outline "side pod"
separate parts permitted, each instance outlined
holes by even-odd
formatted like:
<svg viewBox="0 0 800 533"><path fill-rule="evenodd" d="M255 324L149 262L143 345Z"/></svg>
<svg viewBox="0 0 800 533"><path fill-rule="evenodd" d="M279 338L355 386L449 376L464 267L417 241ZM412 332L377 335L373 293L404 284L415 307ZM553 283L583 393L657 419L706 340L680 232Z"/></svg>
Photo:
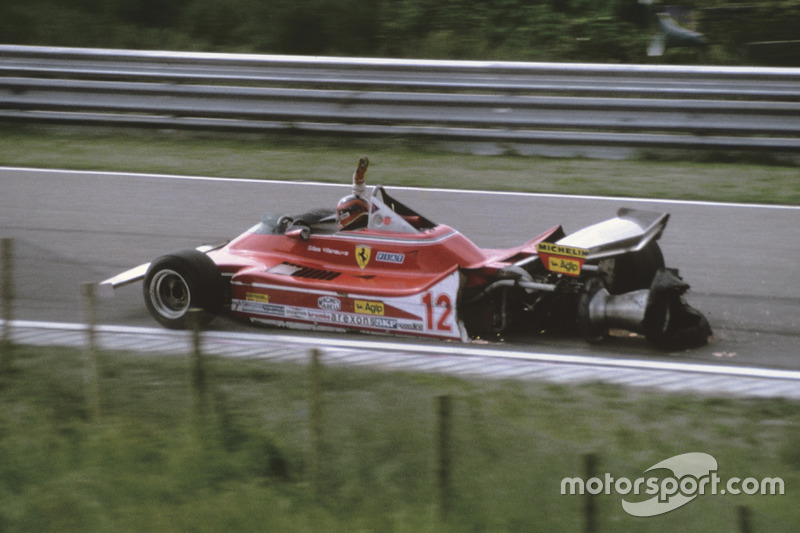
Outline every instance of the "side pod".
<svg viewBox="0 0 800 533"><path fill-rule="evenodd" d="M652 345L663 350L678 350L701 346L707 343L712 334L710 326L704 315L687 304L682 296L689 287L678 275L676 270L662 268L657 273L650 288L613 296L605 288L601 280L596 278L588 282L578 302L578 326L583 336L590 342L597 342L607 336L609 328L619 328L643 334Z"/></svg>

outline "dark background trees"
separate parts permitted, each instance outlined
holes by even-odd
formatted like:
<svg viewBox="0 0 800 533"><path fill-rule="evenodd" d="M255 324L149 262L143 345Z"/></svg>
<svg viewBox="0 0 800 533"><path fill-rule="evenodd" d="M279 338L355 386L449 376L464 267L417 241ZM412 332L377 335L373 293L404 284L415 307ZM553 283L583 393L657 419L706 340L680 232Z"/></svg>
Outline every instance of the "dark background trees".
<svg viewBox="0 0 800 533"><path fill-rule="evenodd" d="M790 41L800 39L800 0L773 0L742 5L714 0L678 0L654 5L655 10L668 10L682 25L705 34L710 45L703 49L674 49L657 59L647 57L647 47L656 31L652 9L633 0L5 0L0 6L0 43L120 48L192 50L321 55L552 61L622 62L669 62L734 64L784 62L800 64L799 53L776 60L773 47L756 54L748 43L759 41Z"/></svg>

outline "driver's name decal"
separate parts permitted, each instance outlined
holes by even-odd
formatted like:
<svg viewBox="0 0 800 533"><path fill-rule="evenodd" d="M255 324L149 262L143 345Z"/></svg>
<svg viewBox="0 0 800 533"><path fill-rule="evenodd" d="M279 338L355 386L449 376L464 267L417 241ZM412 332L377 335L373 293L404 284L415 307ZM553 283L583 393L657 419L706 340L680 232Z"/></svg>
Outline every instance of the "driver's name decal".
<svg viewBox="0 0 800 533"><path fill-rule="evenodd" d="M345 250L334 249L327 247L321 247L313 245L309 245L308 248L309 252L322 253L340 256L349 256L349 251Z"/></svg>

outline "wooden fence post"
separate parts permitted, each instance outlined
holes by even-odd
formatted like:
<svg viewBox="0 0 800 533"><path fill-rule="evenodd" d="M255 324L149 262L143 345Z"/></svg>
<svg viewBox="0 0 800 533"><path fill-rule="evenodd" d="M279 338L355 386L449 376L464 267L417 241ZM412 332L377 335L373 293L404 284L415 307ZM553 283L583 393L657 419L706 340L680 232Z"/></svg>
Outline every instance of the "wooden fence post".
<svg viewBox="0 0 800 533"><path fill-rule="evenodd" d="M13 318L14 293L13 280L13 239L9 238L1 238L0 243L0 307L2 307L2 315L3 323L2 334L0 338L0 375L7 373L11 368L13 364L13 344L11 340L11 322Z"/></svg>
<svg viewBox="0 0 800 533"><path fill-rule="evenodd" d="M437 421L437 485L441 516L443 520L447 520L451 507L451 452L450 448L451 432L451 398L446 395L441 395L436 398Z"/></svg>
<svg viewBox="0 0 800 533"><path fill-rule="evenodd" d="M597 531L596 512L596 496L586 491L584 502L584 533L594 533ZM584 478L587 482L596 476L598 459L596 454L591 452L584 455L584 468L585 466Z"/></svg>
<svg viewBox="0 0 800 533"><path fill-rule="evenodd" d="M202 310L198 309L190 309L188 312L188 321L191 329L192 337L192 347L190 377L190 382L192 393L194 415L196 419L198 426L201 430L205 429L206 420L208 413L208 383L207 370L204 364L204 357L202 351L201 324L201 316Z"/></svg>
<svg viewBox="0 0 800 533"><path fill-rule="evenodd" d="M96 331L97 314L96 311L96 285L93 283L84 283L81 287L82 298L84 303L84 308L86 324L87 343L86 354L86 362L84 372L85 395L91 419L95 421L99 419L100 413L99 388L99 374L97 358Z"/></svg>
<svg viewBox="0 0 800 533"><path fill-rule="evenodd" d="M751 533L752 531L750 515L750 510L747 506L743 505L739 505L737 508L737 527L739 533Z"/></svg>
<svg viewBox="0 0 800 533"><path fill-rule="evenodd" d="M313 495L318 498L322 491L322 399L321 354L319 349L313 348L310 352L309 385L309 417L310 447L309 468L311 487Z"/></svg>

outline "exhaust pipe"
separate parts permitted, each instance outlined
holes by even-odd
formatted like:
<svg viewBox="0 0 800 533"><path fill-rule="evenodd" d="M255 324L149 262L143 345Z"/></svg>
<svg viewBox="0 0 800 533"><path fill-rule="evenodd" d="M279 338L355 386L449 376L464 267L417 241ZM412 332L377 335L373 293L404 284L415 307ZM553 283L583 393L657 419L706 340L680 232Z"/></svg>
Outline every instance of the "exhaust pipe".
<svg viewBox="0 0 800 533"><path fill-rule="evenodd" d="M662 268L656 273L650 288L612 296L604 286L600 277L589 281L579 299L577 319L579 329L588 342L598 342L607 337L610 328L619 328L643 334L654 347L664 350L679 350L706 345L712 334L710 326L704 315L687 304L682 295L690 288L678 275L677 270Z"/></svg>

